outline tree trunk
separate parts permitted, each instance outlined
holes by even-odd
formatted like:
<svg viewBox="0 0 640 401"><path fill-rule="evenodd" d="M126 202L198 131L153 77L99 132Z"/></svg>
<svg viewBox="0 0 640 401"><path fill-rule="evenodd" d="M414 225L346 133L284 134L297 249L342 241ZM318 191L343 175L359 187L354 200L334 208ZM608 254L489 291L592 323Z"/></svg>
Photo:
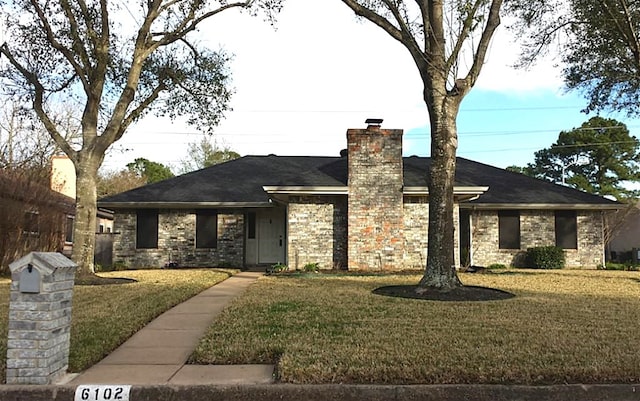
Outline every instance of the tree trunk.
<svg viewBox="0 0 640 401"><path fill-rule="evenodd" d="M427 261L424 275L419 283L420 287L437 289L442 291L446 291L462 285L456 273L453 218L454 204L453 188L454 184L456 163L457 135L456 118L459 105L459 99L448 95L440 96L435 92L429 96L425 96L425 101L429 107L431 126L431 165L428 179L429 187L429 207L428 250Z"/></svg>
<svg viewBox="0 0 640 401"><path fill-rule="evenodd" d="M96 237L97 201L97 193L96 189L97 177L97 173L100 163L100 155L95 155L84 158L75 164L77 181L76 186L76 213L74 223L74 231L72 259L78 266L78 275L94 274L94 253Z"/></svg>

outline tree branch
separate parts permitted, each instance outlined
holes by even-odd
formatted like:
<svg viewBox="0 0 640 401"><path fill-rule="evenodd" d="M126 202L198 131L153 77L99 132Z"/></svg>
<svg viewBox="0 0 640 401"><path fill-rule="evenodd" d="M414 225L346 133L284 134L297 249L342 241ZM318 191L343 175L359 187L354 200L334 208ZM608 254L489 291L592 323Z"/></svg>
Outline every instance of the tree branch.
<svg viewBox="0 0 640 401"><path fill-rule="evenodd" d="M77 152L72 149L71 147L58 131L56 125L49 117L44 108L44 97L45 89L35 74L28 70L16 60L6 44L0 45L0 53L5 55L9 61L10 64L19 71L22 75L34 88L33 99L33 106L36 113L43 123L45 127L54 140L60 147L72 160L76 159Z"/></svg>
<svg viewBox="0 0 640 401"><path fill-rule="evenodd" d="M359 4L356 0L342 0L356 15L365 18L384 30L389 35L404 45L410 53L420 71L424 66L429 64L429 61L425 54L418 44L396 7L388 0L383 0L383 2L391 12L400 25L401 29L397 28L385 18L372 10ZM425 20L423 15L423 21Z"/></svg>
<svg viewBox="0 0 640 401"><path fill-rule="evenodd" d="M484 3L484 0L476 0L472 8L464 22L461 30L457 37L456 43L452 51L447 60L446 65L447 70L451 69L458 59L460 52L472 29L475 17L478 10L481 4Z"/></svg>
<svg viewBox="0 0 640 401"><path fill-rule="evenodd" d="M602 6L613 21L616 27L626 42L633 55L633 61L637 68L640 68L640 44L638 38L626 0L620 0L620 6L622 7L625 19L625 26L624 27L620 24L619 17L608 6L606 1L602 1Z"/></svg>
<svg viewBox="0 0 640 401"><path fill-rule="evenodd" d="M76 19L72 9L68 1L66 0L62 0L60 3L64 13L70 24L70 33L72 41L72 46L75 53L81 60L85 68L90 67L90 60L85 48L80 38L78 21ZM87 26L89 38L93 36L90 26ZM82 5L84 1L79 0L78 4Z"/></svg>
<svg viewBox="0 0 640 401"><path fill-rule="evenodd" d="M217 8L217 9L210 11L196 18L194 9L191 9L189 13L189 17L185 18L173 31L166 33L162 33L163 37L155 43L152 49L154 50L161 46L166 46L179 40L185 36L190 32L195 30L198 24L205 20L222 12L228 9L235 8L245 8L250 6L254 1L249 0L249 1L230 3Z"/></svg>
<svg viewBox="0 0 640 401"><path fill-rule="evenodd" d="M430 25L429 14L426 2L423 0L415 0L420 10L422 22L423 38L423 47L422 52L427 54L430 50L428 44L427 39L429 35Z"/></svg>
<svg viewBox="0 0 640 401"><path fill-rule="evenodd" d="M486 54L491 40L495 31L500 24L500 10L502 6L503 0L492 0L487 22L480 39L471 69L469 71L465 79L468 86L467 91L471 89L475 84L478 78L485 60Z"/></svg>
<svg viewBox="0 0 640 401"><path fill-rule="evenodd" d="M86 78L82 67L76 61L71 51L58 42L46 16L36 0L30 0L30 2L34 8L42 25L42 27L49 43L51 43L52 47L60 52L70 64L80 79L86 92L89 93L90 85Z"/></svg>
<svg viewBox="0 0 640 401"><path fill-rule="evenodd" d="M390 36L398 41L402 42L403 37L401 31L392 24L385 18L373 11L368 8L361 5L355 0L342 0L348 7L352 9L357 16L363 17L368 20L372 22L379 27L386 31Z"/></svg>
<svg viewBox="0 0 640 401"><path fill-rule="evenodd" d="M160 84L155 88L149 96L145 99L133 110L124 118L118 130L115 134L114 138L115 138L114 142L120 139L131 124L139 118L144 112L159 96L166 88L165 84Z"/></svg>

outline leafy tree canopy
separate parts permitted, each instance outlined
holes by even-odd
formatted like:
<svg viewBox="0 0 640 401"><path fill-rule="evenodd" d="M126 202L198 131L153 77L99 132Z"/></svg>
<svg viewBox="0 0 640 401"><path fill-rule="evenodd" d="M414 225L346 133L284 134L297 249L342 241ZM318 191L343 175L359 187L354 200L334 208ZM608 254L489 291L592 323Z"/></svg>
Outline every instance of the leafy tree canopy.
<svg viewBox="0 0 640 401"><path fill-rule="evenodd" d="M523 17L515 24L518 36L524 36L527 44L522 60L523 64L529 64L542 52L553 51L558 53L563 65L563 75L568 89L581 91L588 100L586 112L604 110L626 111L629 115L640 115L640 89L640 2L631 0L541 0L537 1L521 0L513 0L509 2L511 8L518 9Z"/></svg>
<svg viewBox="0 0 640 401"><path fill-rule="evenodd" d="M0 0L0 12L6 29L5 42L0 44L0 92L24 104L26 109L33 110L57 145L74 163L77 175L76 218L74 222L74 244L72 258L80 267L79 274L93 274L98 171L109 148L122 137L130 125L150 112L174 118L182 115L187 122L205 131L212 130L227 109L231 93L227 54L207 48L192 35L202 24L230 9L244 10L254 14L262 11L268 20L281 9L281 0L161 0L134 2L101 0L83 1L51 0ZM63 128L50 112L61 104L68 104L80 111L81 140L74 144L65 137Z"/></svg>
<svg viewBox="0 0 640 401"><path fill-rule="evenodd" d="M640 2L625 0L571 0L571 12L570 39L567 44L562 58L566 65L564 69L565 82L568 88L584 91L589 103L585 111L608 109L625 110L632 114L639 114L640 90L640 15Z"/></svg>
<svg viewBox="0 0 640 401"><path fill-rule="evenodd" d="M158 182L175 176L170 168L160 163L154 162L144 158L137 158L134 162L127 164L127 169L138 177L145 178L147 184Z"/></svg>
<svg viewBox="0 0 640 401"><path fill-rule="evenodd" d="M637 196L637 191L626 188L625 183L640 181L640 141L631 135L625 125L617 120L598 117L593 117L579 127L569 131L560 132L557 141L548 148L535 152L535 162L523 167L513 166L507 169L553 182L568 185L587 192L604 196L609 195L621 200Z"/></svg>

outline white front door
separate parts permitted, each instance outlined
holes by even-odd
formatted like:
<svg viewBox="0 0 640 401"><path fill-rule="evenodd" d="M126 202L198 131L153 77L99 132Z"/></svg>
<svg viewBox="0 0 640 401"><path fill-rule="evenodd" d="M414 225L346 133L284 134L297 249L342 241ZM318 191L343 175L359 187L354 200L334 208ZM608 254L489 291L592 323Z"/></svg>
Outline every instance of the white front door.
<svg viewBox="0 0 640 401"><path fill-rule="evenodd" d="M285 209L277 208L270 209L260 210L257 214L258 250L258 263L265 264L286 263L285 256L286 243L285 234Z"/></svg>

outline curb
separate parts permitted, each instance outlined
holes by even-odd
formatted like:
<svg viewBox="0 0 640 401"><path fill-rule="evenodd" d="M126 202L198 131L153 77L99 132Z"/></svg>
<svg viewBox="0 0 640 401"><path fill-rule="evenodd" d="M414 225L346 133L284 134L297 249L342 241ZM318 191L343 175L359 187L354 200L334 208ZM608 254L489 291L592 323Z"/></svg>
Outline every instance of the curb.
<svg viewBox="0 0 640 401"><path fill-rule="evenodd" d="M428 401L498 401L502 400L523 401L538 401L542 400L559 401L640 401L640 384L530 386L484 385L344 385L337 384L309 385L273 384L271 385L226 386L199 385L195 386L160 385L148 386L133 386L129 397L130 401L189 401L208 400L241 401L259 400L264 401L332 400L341 401L380 401L384 400L407 401L423 400ZM4 401L74 401L75 387L69 386L25 386L5 385L0 387L0 399Z"/></svg>

